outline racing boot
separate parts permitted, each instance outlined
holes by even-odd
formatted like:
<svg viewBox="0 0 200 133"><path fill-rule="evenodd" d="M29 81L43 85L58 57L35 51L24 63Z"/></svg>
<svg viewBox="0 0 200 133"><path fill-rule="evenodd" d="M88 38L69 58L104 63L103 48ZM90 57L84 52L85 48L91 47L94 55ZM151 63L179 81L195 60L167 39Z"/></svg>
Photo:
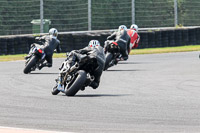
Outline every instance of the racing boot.
<svg viewBox="0 0 200 133"><path fill-rule="evenodd" d="M46 63L48 62L44 63L38 66L39 71L40 70L44 67L52 67L52 64L50 63Z"/></svg>
<svg viewBox="0 0 200 133"><path fill-rule="evenodd" d="M99 85L100 84L94 81L89 85L89 86L93 88L94 89L98 88Z"/></svg>

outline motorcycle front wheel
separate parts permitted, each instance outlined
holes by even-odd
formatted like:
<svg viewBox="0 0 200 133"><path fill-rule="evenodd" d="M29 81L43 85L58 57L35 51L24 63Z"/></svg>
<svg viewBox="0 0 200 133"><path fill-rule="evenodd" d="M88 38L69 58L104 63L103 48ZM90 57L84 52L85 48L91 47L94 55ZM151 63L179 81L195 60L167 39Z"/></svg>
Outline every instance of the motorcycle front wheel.
<svg viewBox="0 0 200 133"><path fill-rule="evenodd" d="M36 56L32 56L30 60L26 65L23 72L26 74L30 73L31 72L31 68L36 65L36 63L38 59Z"/></svg>
<svg viewBox="0 0 200 133"><path fill-rule="evenodd" d="M53 94L51 95L56 95L60 92L57 88L57 84L56 86L54 86L51 93Z"/></svg>
<svg viewBox="0 0 200 133"><path fill-rule="evenodd" d="M83 87L86 81L87 77L87 75L85 71L81 70L80 70L76 73L78 73L75 77L75 78L72 82L74 83L69 84L71 85L67 87L65 91L65 94L68 96L74 96L80 89L81 88Z"/></svg>

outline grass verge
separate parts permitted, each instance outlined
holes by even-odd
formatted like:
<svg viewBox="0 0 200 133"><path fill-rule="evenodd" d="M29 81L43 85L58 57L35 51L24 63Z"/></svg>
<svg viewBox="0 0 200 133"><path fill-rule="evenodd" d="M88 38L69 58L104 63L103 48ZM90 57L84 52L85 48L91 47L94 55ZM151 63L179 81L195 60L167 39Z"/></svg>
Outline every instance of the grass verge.
<svg viewBox="0 0 200 133"><path fill-rule="evenodd" d="M170 47L156 48L138 49L132 50L130 54L132 55L139 54L150 54L165 53L179 52L183 52L196 51L200 51L200 45L189 45L187 46Z"/></svg>
<svg viewBox="0 0 200 133"><path fill-rule="evenodd" d="M0 62L9 61L24 60L24 57L28 54L19 54L15 55L4 55L0 56ZM66 57L66 53L55 53L53 56L53 58L65 58Z"/></svg>
<svg viewBox="0 0 200 133"><path fill-rule="evenodd" d="M190 45L186 46L172 47L156 48L152 48L140 49L136 49L132 50L130 54L132 55L141 54L151 54L162 53L179 52L196 51L200 51L200 45ZM17 55L4 55L0 56L0 62L7 61L13 61L20 60L24 60L24 56L25 58L26 54L19 54ZM58 53L60 54L55 53L53 56L53 58L64 58L66 57L66 53Z"/></svg>

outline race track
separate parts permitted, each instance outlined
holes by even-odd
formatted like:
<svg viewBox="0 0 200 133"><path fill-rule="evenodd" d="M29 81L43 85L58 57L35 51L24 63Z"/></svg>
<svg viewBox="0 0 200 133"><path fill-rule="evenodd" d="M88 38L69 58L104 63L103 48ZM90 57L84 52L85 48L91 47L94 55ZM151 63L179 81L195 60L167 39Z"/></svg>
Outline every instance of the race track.
<svg viewBox="0 0 200 133"><path fill-rule="evenodd" d="M61 93L56 96L51 95L51 89L55 83L54 79L58 76L58 69L64 59L54 59L53 68L45 68L40 71L36 71L31 74L23 75L24 61L0 62L0 126L23 128L43 130L69 132L93 133L97 132L122 133L133 133L137 132L146 133L158 133L181 132L189 133L196 132L200 132L200 67L199 52L186 52L182 53L157 54L145 55L133 55L129 57L128 61L122 62L102 74L100 87L94 91L92 88L87 87L85 91L79 91L75 97L69 97L65 96Z"/></svg>

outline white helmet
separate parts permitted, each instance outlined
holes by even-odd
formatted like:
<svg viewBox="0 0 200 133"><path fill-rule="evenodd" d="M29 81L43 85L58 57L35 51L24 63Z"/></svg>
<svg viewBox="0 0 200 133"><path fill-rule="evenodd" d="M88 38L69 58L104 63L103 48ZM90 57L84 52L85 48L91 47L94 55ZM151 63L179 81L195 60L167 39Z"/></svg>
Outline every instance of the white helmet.
<svg viewBox="0 0 200 133"><path fill-rule="evenodd" d="M94 48L100 46L100 42L97 40L92 40L90 41L88 46Z"/></svg>
<svg viewBox="0 0 200 133"><path fill-rule="evenodd" d="M127 27L124 25L120 25L118 29L119 31L123 30L127 30Z"/></svg>
<svg viewBox="0 0 200 133"><path fill-rule="evenodd" d="M58 36L58 32L57 29L53 28L52 27L49 31L49 35L53 35L51 36L56 37Z"/></svg>
<svg viewBox="0 0 200 133"><path fill-rule="evenodd" d="M138 31L138 26L136 24L132 24L130 28L131 29L136 31L137 33Z"/></svg>

